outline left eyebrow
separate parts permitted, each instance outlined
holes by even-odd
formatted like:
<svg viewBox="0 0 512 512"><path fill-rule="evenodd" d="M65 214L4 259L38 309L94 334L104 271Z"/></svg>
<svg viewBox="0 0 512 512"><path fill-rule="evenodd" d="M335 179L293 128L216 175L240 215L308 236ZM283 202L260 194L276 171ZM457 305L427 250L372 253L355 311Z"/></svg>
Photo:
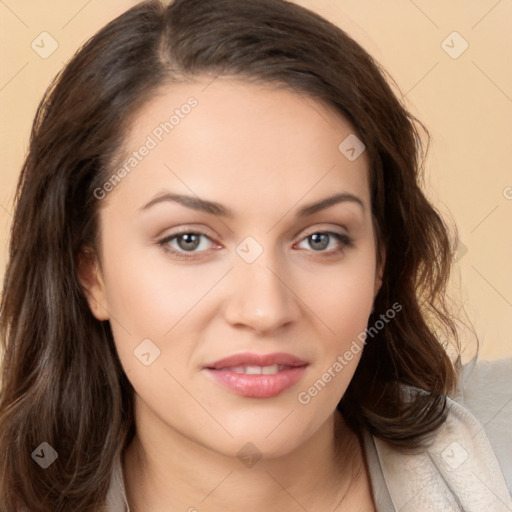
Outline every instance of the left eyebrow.
<svg viewBox="0 0 512 512"><path fill-rule="evenodd" d="M358 197L350 193L339 193L303 207L296 213L296 218L300 218L308 216L313 214L317 212L328 208L336 204L344 202L351 202L359 205L364 213L365 209L365 205L363 201Z"/></svg>

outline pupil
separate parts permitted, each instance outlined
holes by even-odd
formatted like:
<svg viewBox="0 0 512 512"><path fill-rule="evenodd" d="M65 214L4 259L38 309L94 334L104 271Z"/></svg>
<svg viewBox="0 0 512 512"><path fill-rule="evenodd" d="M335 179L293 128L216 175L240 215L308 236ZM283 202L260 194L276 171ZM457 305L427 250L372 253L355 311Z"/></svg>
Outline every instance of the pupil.
<svg viewBox="0 0 512 512"><path fill-rule="evenodd" d="M179 245L184 249L187 250L195 249L199 244L199 236L195 234L191 233L186 233L188 234L181 235L180 238L181 241L184 241L184 243Z"/></svg>
<svg viewBox="0 0 512 512"><path fill-rule="evenodd" d="M313 248L321 249L325 249L327 247L328 243L328 238L327 234L323 233L317 233L319 234L314 234L310 236ZM320 237L324 237L322 241Z"/></svg>

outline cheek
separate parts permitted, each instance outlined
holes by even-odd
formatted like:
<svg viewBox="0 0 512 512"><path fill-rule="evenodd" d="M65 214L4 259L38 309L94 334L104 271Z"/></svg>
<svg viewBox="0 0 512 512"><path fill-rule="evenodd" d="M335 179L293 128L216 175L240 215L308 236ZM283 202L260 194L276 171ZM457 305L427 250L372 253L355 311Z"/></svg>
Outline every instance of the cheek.
<svg viewBox="0 0 512 512"><path fill-rule="evenodd" d="M318 348L317 352L318 358L304 387L300 390L303 394L298 396L299 403L306 404L319 415L325 414L334 408L343 395L351 380L362 355L365 344L364 335L373 304L375 279L375 259L369 245L368 251L358 253L357 258L347 259L345 263L317 275L315 280L315 284L306 303L314 305L313 310L318 319L315 342Z"/></svg>
<svg viewBox="0 0 512 512"><path fill-rule="evenodd" d="M225 267L183 265L170 262L163 250L142 246L126 248L123 254L114 252L115 244L106 245L104 269L108 308L116 347L123 366L136 388L144 389L158 373L161 379L165 368L181 374L185 373L193 361L196 340L200 340L199 321L206 308L210 308L215 295L209 293L226 271ZM137 355L148 353L159 355L147 368Z"/></svg>
<svg viewBox="0 0 512 512"><path fill-rule="evenodd" d="M307 302L315 305L314 312L319 320L313 331L317 357L308 377L297 393L297 401L310 416L321 418L330 414L344 394L357 368L365 346L364 336L373 302L374 278L374 268L370 265L347 266L347 267L315 281L318 286Z"/></svg>
<svg viewBox="0 0 512 512"><path fill-rule="evenodd" d="M365 328L371 311L374 299L375 275L375 259L371 253L367 254L361 252L351 259L315 274L315 278L303 283L305 299L304 301L323 322L330 334L329 338L336 344L346 342Z"/></svg>
<svg viewBox="0 0 512 512"><path fill-rule="evenodd" d="M192 267L187 267L169 263L164 255L155 255L160 249L143 247L133 249L123 258L112 258L111 263L105 268L107 295L107 300L112 314L131 332L144 336L152 335L161 337L168 331L196 304L219 276L210 276L204 271L194 271Z"/></svg>

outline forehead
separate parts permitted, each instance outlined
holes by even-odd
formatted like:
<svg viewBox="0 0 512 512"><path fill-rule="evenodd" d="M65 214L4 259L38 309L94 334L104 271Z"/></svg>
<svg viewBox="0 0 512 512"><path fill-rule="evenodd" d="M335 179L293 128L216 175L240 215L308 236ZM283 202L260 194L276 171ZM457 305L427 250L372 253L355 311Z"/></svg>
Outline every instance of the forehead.
<svg viewBox="0 0 512 512"><path fill-rule="evenodd" d="M259 207L267 197L270 203L293 205L305 197L305 202L336 192L345 192L359 195L369 207L368 160L364 150L357 159L347 158L346 145L352 145L357 135L349 122L340 114L319 100L290 89L269 84L261 85L230 78L219 77L169 85L164 88L135 115L128 129L122 154L117 163L117 168L129 163L123 183L114 192L114 196L130 189L146 197L164 188L179 193L191 193L231 205L235 212L259 199Z"/></svg>

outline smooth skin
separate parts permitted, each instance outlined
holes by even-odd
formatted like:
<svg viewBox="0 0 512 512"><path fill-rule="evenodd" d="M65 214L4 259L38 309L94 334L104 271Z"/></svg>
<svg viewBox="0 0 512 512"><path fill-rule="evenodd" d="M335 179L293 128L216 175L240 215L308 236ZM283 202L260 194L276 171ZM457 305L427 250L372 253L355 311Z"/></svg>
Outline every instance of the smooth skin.
<svg viewBox="0 0 512 512"><path fill-rule="evenodd" d="M377 268L375 235L371 215L368 161L366 153L350 162L337 147L354 130L345 118L319 101L285 88L244 82L231 77L202 77L193 82L169 85L143 107L132 120L123 149L125 156L138 149L161 123L192 96L199 102L102 201L100 213L100 245L96 262L80 269L92 312L100 320L109 320L122 364L135 390L136 435L124 456L125 483L132 512L205 511L243 510L247 512L274 511L375 510L361 446L336 409L358 365L361 351L305 406L298 401L298 393L308 390L365 329L381 282L381 268ZM310 362L302 380L274 398L244 398L220 386L205 373L205 364L241 352L264 354L286 352ZM233 218L196 210L166 199L144 206L170 192L219 203L232 210ZM304 217L295 218L300 208L339 193L352 195L359 200L344 200ZM133 354L142 341L149 338L161 353L148 367ZM236 456L248 442L262 459L250 467ZM264 251L250 264L237 248ZM189 237L170 237L177 233L201 233L192 249ZM312 241L310 234L336 232L343 238L328 235ZM188 260L177 257L171 250L190 256ZM249 236L252 245L241 244Z"/></svg>

